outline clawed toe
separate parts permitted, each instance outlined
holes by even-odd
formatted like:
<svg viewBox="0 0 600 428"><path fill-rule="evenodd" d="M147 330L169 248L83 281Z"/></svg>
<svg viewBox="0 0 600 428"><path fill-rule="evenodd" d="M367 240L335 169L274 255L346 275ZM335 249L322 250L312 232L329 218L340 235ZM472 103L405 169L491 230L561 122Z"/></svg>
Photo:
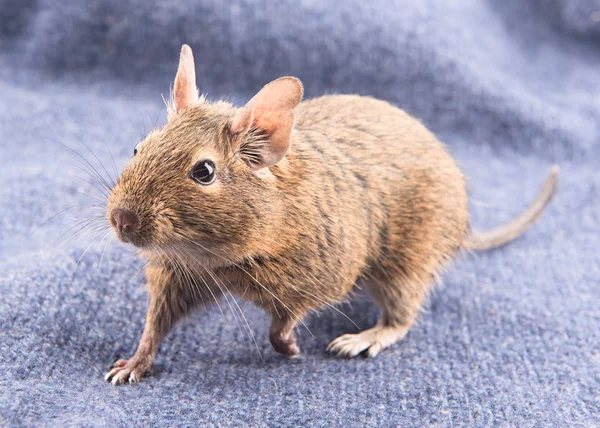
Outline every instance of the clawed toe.
<svg viewBox="0 0 600 428"><path fill-rule="evenodd" d="M105 381L114 385L120 385L128 382L131 384L138 383L141 378L145 375L148 369L145 369L143 364L133 362L126 360L118 360L113 366L113 367L105 376Z"/></svg>
<svg viewBox="0 0 600 428"><path fill-rule="evenodd" d="M339 337L330 343L327 348L327 351L338 355L352 358L369 349L375 342L367 335L363 333L356 334L347 334Z"/></svg>
<svg viewBox="0 0 600 428"><path fill-rule="evenodd" d="M120 359L119 359L109 367L109 370L120 367L124 367L128 362L128 360Z"/></svg>
<svg viewBox="0 0 600 428"><path fill-rule="evenodd" d="M385 348L402 339L406 333L408 329L407 327L395 325L396 326L377 326L371 329L355 334L346 334L339 337L334 340L327 346L326 350L339 356L351 358L361 354L367 357L375 357Z"/></svg>
<svg viewBox="0 0 600 428"><path fill-rule="evenodd" d="M114 385L119 385L124 383L130 380L131 372L130 370L121 367L117 367L109 371L105 376L105 381L110 383Z"/></svg>

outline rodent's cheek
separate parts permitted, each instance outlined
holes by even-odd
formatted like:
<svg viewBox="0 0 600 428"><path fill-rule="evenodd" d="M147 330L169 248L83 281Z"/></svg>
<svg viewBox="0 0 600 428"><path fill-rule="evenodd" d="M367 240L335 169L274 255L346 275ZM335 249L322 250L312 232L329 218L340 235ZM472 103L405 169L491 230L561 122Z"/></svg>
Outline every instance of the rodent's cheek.
<svg viewBox="0 0 600 428"><path fill-rule="evenodd" d="M152 222L153 234L157 243L164 242L169 242L173 237L175 229L174 225L174 221L177 221L177 214L171 209L164 209L157 213Z"/></svg>

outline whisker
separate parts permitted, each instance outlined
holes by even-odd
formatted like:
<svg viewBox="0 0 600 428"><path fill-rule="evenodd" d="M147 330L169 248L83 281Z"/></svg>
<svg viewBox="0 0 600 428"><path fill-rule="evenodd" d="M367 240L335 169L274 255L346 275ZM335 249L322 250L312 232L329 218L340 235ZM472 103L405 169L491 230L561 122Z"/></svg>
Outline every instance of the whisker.
<svg viewBox="0 0 600 428"><path fill-rule="evenodd" d="M300 288L294 288L294 290L299 292L303 292L312 297L339 313L346 318L359 330L361 329L350 317L338 308L316 295L307 291L307 290ZM314 284L315 282L324 287L326 286L311 273L309 272L304 272L308 277L312 278Z"/></svg>
<svg viewBox="0 0 600 428"><path fill-rule="evenodd" d="M238 319L232 306L228 296L225 293L219 282L215 277L206 267L207 266L202 266L204 269L211 277L221 292L221 293L224 297L231 311L239 331L243 332ZM223 282L223 286L228 293L229 291ZM244 340L245 342L245 337Z"/></svg>
<svg viewBox="0 0 600 428"><path fill-rule="evenodd" d="M199 283L196 282L189 271L189 269L186 269L185 265L179 258L174 255L172 257L167 254L164 255L170 260L173 267L179 274L182 280L188 282L187 286L190 286L194 298L197 303L199 299L204 305L204 300L202 291Z"/></svg>
<svg viewBox="0 0 600 428"><path fill-rule="evenodd" d="M87 223L82 226L68 237L58 244L57 247L65 246L68 242L77 240L82 239L86 236L91 233L96 233L102 230L106 226L102 223L98 223L97 221L92 221Z"/></svg>
<svg viewBox="0 0 600 428"><path fill-rule="evenodd" d="M90 228L82 234L77 237L77 239L82 239L90 233L95 233L99 231L104 232L104 230L107 230L108 226L104 223L100 223L98 224L93 225L95 226L90 226Z"/></svg>
<svg viewBox="0 0 600 428"><path fill-rule="evenodd" d="M135 280L142 270L146 268L151 262L152 261L147 261L143 266L139 268L135 275L131 278L130 278L128 282L132 282Z"/></svg>
<svg viewBox="0 0 600 428"><path fill-rule="evenodd" d="M96 197L92 195L79 191L74 192L77 194L79 194L88 197L98 202L103 205L98 205L96 204L92 206L105 206L106 202L106 200L99 199Z"/></svg>
<svg viewBox="0 0 600 428"><path fill-rule="evenodd" d="M310 297L314 298L320 302L321 303L332 309L340 314L350 321L357 329L357 330L361 330L359 326L346 314L338 308L322 299L315 295L315 294L307 292L307 291L299 288L295 289L295 290L301 293L304 293Z"/></svg>
<svg viewBox="0 0 600 428"><path fill-rule="evenodd" d="M100 245L102 245L103 241L106 240L106 243L101 254L101 257L99 261L98 266L100 269L107 248L113 238L111 234L111 231L109 227L103 238L100 242Z"/></svg>
<svg viewBox="0 0 600 428"><path fill-rule="evenodd" d="M115 183L112 177L106 168L103 163L98 157L90 148L87 144L84 143L82 139L77 136L77 135L73 134L80 142L92 155L100 165L104 171L108 176L109 180L112 182L112 186L108 186L110 188L114 187ZM107 184L109 184L108 181Z"/></svg>
<svg viewBox="0 0 600 428"><path fill-rule="evenodd" d="M148 111L145 107L142 107L142 108L148 117L150 121L151 124L152 122L152 117ZM146 126L145 117L143 121L144 129L144 135L146 135L149 133L146 130Z"/></svg>
<svg viewBox="0 0 600 428"><path fill-rule="evenodd" d="M287 305L266 287L255 278L245 269L241 266L212 251L198 243L193 241L186 237L182 237L192 244L197 246L205 251L209 252L214 255L221 258L227 262L235 266L244 272L257 284L265 291L270 294L272 299L276 299L279 303L303 325L312 337L314 337L314 335L301 318Z"/></svg>
<svg viewBox="0 0 600 428"><path fill-rule="evenodd" d="M160 116L164 108L164 106L160 108L155 119L154 123L153 128L156 128L156 126L158 122Z"/></svg>
<svg viewBox="0 0 600 428"><path fill-rule="evenodd" d="M111 186L106 182L106 180L89 161L89 160L72 148L61 142L48 137L43 137L55 143L60 145L76 155L88 165L95 174L99 180L102 185L109 191L111 190Z"/></svg>
<svg viewBox="0 0 600 428"><path fill-rule="evenodd" d="M118 180L119 174L119 173L117 165L110 149L104 140L101 140L102 143L106 149L111 159L113 166L115 174L115 176ZM116 185L116 181L118 181L114 179L112 180Z"/></svg>
<svg viewBox="0 0 600 428"><path fill-rule="evenodd" d="M70 151L75 154L79 157L92 168L92 169L107 186L110 192L110 187L104 178L87 159L74 149L59 141L54 140L46 136L44 137L66 148ZM113 181L113 187L114 185L114 181L106 169L103 164L92 150L76 135L72 133L73 136L79 140L81 144L85 146L88 151L93 155L106 172L110 180ZM57 131L47 119L46 121L47 123L59 140L61 137ZM111 159L112 155L108 149ZM116 163L115 168L116 170ZM114 157L113 160L114 163ZM118 171L117 174L118 177Z"/></svg>
<svg viewBox="0 0 600 428"><path fill-rule="evenodd" d="M252 330L244 313L242 309L239 305L230 291L226 286L226 290L229 295L234 302L240 314L241 315L246 326L246 328L249 333L257 351L262 362L264 359Z"/></svg>
<svg viewBox="0 0 600 428"><path fill-rule="evenodd" d="M227 295L228 294L231 299L237 308L240 314L244 321L251 338L262 361L264 361L263 357L255 337L249 324L242 310L229 289L223 281L219 281L218 276L207 266L203 264L198 260L194 260L199 263L205 272L206 271L220 289L224 296L231 310L239 330L243 332L244 330L240 324L233 308ZM189 257L194 257L193 253L184 248L185 249L181 249L186 252ZM222 285L227 294L225 294L220 286Z"/></svg>
<svg viewBox="0 0 600 428"><path fill-rule="evenodd" d="M88 225L100 220L99 218L93 217L91 218L87 218L77 222L76 224L71 227L57 238L57 240L51 245L56 246L60 246L62 245L73 237L75 235L71 235L71 237L59 244L58 243L61 239L71 231L81 225L84 224L82 227L86 227Z"/></svg>
<svg viewBox="0 0 600 428"><path fill-rule="evenodd" d="M71 205L62 209L58 212L52 215L36 226L31 232L33 233L56 217L68 211L72 210L76 208L83 208L81 209L92 208L90 207L84 207L80 205Z"/></svg>
<svg viewBox="0 0 600 428"><path fill-rule="evenodd" d="M117 165L110 149L105 140L101 138L97 138L99 139L97 140L101 142L108 153L111 159L112 165L115 173L115 177L119 178L119 174ZM81 130L79 131L93 138L93 136L91 133ZM112 177L109 173L109 179L110 177L113 184L116 180L112 178ZM113 137L114 139L114 134Z"/></svg>
<svg viewBox="0 0 600 428"><path fill-rule="evenodd" d="M110 188L106 188L106 184L102 182L99 178L92 173L93 172L88 171L79 165L63 159L61 161L70 165L78 169L88 175L93 181L88 181L84 178L79 176L76 177L82 180L93 186L95 189L99 191L102 196L107 197L110 191ZM96 186L99 185L100 187Z"/></svg>
<svg viewBox="0 0 600 428"><path fill-rule="evenodd" d="M200 283L196 281L196 277L200 278L206 288L212 297L220 311L222 316L224 320L227 320L223 311L223 309L219 303L219 300L211 288L201 275L194 275L194 273L190 271L189 267L187 265L178 254L171 253L174 259L175 257L176 263L180 267L180 271L184 273L183 279L189 281L189 285L193 287L194 294L197 292L199 295L201 300L204 301L202 297L202 288Z"/></svg>
<svg viewBox="0 0 600 428"><path fill-rule="evenodd" d="M212 289L205 280L202 275L198 275L198 276L203 283L204 283L206 287L213 297L224 319L226 319L224 312L220 304L219 303L217 298Z"/></svg>
<svg viewBox="0 0 600 428"><path fill-rule="evenodd" d="M72 273L70 283L72 284L74 280L76 272L80 263L85 255L100 236L101 236L102 232L98 232L91 241L90 243L82 254L77 261Z"/></svg>
<svg viewBox="0 0 600 428"><path fill-rule="evenodd" d="M93 239L92 238L91 242L80 257L77 262L76 267L77 267L85 255L89 250L94 243L101 235L106 236L109 231L110 233L110 230L102 230L99 232L97 232Z"/></svg>

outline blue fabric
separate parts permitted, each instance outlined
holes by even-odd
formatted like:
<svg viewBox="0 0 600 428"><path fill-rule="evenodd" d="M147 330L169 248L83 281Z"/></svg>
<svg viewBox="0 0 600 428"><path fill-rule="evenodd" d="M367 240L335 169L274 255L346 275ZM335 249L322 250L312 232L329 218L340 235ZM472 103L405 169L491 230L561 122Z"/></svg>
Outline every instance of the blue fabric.
<svg viewBox="0 0 600 428"><path fill-rule="evenodd" d="M228 425L448 425L587 426L600 424L600 253L597 249L600 232L600 0L441 0L389 1L245 0L223 1L95 0L86 1L0 0L0 425ZM60 143L79 151L102 175L115 174L109 151L121 167L145 132L166 120L160 93L168 95L182 42L190 44L195 52L199 87L213 99L224 97L241 104L270 79L293 74L304 80L307 98L333 92L366 94L389 100L417 117L447 143L468 176L474 228L483 229L510 219L533 199L552 163L561 164L560 192L540 222L522 238L503 249L461 257L446 274L419 321L404 340L373 360L343 360L326 355L325 345L340 334L354 331L351 323L334 310L312 315L298 334L303 357L290 361L271 352L267 340L268 318L250 305L243 306L264 361L227 305L194 315L177 326L161 347L155 375L134 386L115 387L104 383L103 374L114 359L131 357L142 330L146 301L140 262L127 246L98 239L77 265L95 232L79 237L60 236L83 217L103 213L100 203L80 193L99 194L74 164L84 162ZM339 308L363 328L377 320L377 311L360 292L351 304ZM90 208L66 211L40 226L49 217L74 204ZM88 146L106 166L106 172L84 145Z"/></svg>

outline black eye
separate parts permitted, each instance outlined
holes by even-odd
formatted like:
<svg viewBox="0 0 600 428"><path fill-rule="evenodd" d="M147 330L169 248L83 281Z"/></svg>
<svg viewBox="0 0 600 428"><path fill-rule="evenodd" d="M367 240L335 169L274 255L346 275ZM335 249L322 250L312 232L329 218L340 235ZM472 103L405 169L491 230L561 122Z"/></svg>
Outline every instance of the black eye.
<svg viewBox="0 0 600 428"><path fill-rule="evenodd" d="M212 184L214 181L216 176L215 173L215 167L214 163L210 160L202 160L195 165L192 169L191 174L191 178L200 184L207 185Z"/></svg>
<svg viewBox="0 0 600 428"><path fill-rule="evenodd" d="M138 152L138 148L140 144L139 142L135 147L133 151L133 155L136 156Z"/></svg>

